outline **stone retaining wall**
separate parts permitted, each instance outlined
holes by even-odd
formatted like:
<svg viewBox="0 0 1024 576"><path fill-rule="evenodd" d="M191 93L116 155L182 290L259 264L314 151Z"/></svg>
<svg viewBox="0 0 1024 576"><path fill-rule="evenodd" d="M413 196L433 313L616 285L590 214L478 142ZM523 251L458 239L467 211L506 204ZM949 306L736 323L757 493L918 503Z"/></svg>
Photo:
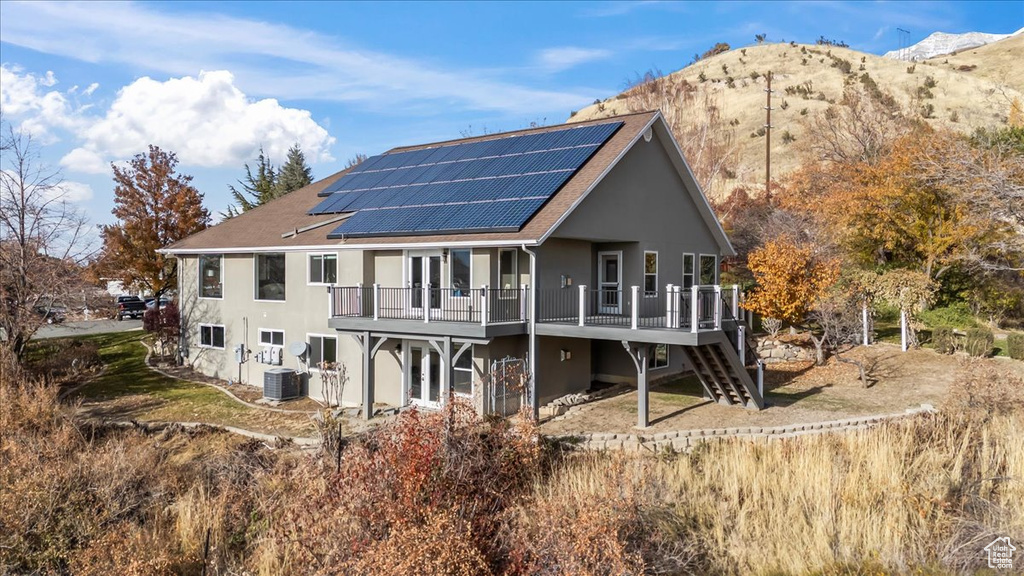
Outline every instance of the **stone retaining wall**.
<svg viewBox="0 0 1024 576"><path fill-rule="evenodd" d="M764 363L772 363L806 361L815 361L815 353L813 347L807 347L773 338L769 336L758 339L756 352Z"/></svg>
<svg viewBox="0 0 1024 576"><path fill-rule="evenodd" d="M659 433L649 435L620 433L589 433L561 435L549 437L586 450L621 450L635 452L688 452L701 442L718 439L733 438L765 442L813 434L862 430L887 421L925 413L937 412L931 405L924 404L919 408L908 409L902 413L857 417L833 421L770 427L742 427L688 430Z"/></svg>

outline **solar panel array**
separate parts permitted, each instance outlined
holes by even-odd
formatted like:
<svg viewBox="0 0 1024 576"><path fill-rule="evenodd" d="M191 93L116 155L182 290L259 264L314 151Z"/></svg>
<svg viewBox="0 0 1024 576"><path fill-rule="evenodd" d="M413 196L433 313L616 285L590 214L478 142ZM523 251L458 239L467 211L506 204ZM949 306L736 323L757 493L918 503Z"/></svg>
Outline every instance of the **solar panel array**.
<svg viewBox="0 0 1024 576"><path fill-rule="evenodd" d="M461 144L452 144L417 150L379 155L368 159L319 194L327 197L308 213L313 214L355 213L327 236L331 238L371 236L516 231L622 126L621 121Z"/></svg>

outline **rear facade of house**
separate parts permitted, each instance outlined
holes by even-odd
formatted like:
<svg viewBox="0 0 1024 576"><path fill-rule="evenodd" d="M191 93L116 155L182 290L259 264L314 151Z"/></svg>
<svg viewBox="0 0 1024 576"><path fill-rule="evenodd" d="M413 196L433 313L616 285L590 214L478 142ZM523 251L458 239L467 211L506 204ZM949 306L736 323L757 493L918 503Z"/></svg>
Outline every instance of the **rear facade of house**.
<svg viewBox="0 0 1024 576"><path fill-rule="evenodd" d="M395 149L188 238L164 250L178 258L182 323L182 355L197 371L258 386L282 367L297 371L305 394L317 399L340 397L342 405L361 407L368 418L378 405L437 407L456 395L470 398L481 412L507 413L526 403L534 408L566 394L585 391L595 382L635 384L639 389L638 425L647 426L647 389L650 381L692 370L704 385L706 395L722 403L760 409L762 398L745 366L748 357L735 289L718 285L720 259L734 253L659 113L642 113L589 122Z"/></svg>

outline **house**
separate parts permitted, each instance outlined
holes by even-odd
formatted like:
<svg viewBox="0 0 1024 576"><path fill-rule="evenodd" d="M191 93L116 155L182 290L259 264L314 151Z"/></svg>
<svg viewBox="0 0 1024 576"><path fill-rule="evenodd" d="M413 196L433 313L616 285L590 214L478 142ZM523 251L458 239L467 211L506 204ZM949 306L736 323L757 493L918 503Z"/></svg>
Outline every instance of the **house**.
<svg viewBox="0 0 1024 576"><path fill-rule="evenodd" d="M748 355L735 289L717 283L721 258L735 254L659 112L646 112L575 124L546 127L394 149L187 238L163 250L178 259L184 355L195 368L208 375L261 385L268 369L283 365L307 374L308 395L324 397L319 362L340 362L346 368L342 404L361 407L368 419L375 405L438 407L452 394L474 398L479 410L488 411L508 395L492 371L520 360L533 409L562 395L588 389L594 381L632 383L639 387L638 426L648 426L647 390L652 379L693 369L700 377L707 396L722 403L760 409L763 401L745 366Z"/></svg>

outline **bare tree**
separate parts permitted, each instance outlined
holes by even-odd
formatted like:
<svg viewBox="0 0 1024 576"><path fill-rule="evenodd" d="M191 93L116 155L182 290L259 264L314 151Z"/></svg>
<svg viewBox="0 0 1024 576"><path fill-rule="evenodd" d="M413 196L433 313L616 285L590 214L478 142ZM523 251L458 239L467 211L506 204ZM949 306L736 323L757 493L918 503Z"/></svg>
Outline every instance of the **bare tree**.
<svg viewBox="0 0 1024 576"><path fill-rule="evenodd" d="M80 288L82 265L92 252L84 216L66 200L67 193L59 170L51 170L40 162L39 154L30 134L8 126L3 136L3 165L0 171L0 304L1 347L19 361L23 358L28 341L46 318L51 306L67 298L75 288Z"/></svg>
<svg viewBox="0 0 1024 576"><path fill-rule="evenodd" d="M912 123L904 117L895 101L871 82L867 87L848 86L844 91L842 99L836 104L830 105L823 114L812 115L805 122L805 136L800 143L804 153L814 160L839 163L865 162L870 163L886 154L892 144L912 129Z"/></svg>

